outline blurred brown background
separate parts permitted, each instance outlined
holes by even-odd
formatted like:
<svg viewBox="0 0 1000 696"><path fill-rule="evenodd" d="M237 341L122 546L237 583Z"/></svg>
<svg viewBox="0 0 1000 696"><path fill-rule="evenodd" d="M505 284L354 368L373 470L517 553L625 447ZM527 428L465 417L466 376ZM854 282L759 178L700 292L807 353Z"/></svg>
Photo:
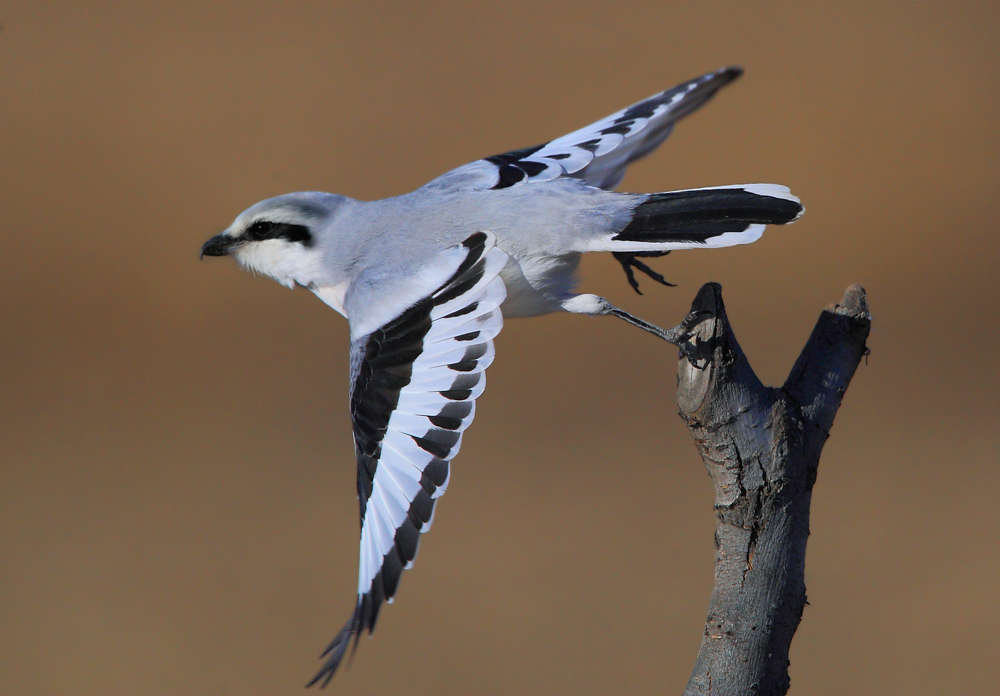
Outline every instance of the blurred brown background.
<svg viewBox="0 0 1000 696"><path fill-rule="evenodd" d="M791 650L793 694L989 693L1000 678L998 356L1000 8L995 2L811 3L506 3L473 9L449 3L339 5L332 3L6 3L0 17L0 209L3 215L0 293L0 694L298 694L320 663L314 659L350 613L356 581L357 503L347 400L347 326L315 298L242 273L230 262L197 262L199 245L257 199L295 190L322 189L369 199L403 193L466 161L559 136L680 81L734 62L748 72L626 176L622 190L649 191L755 181L784 182L805 201L809 213L793 228L774 228L752 247L674 254L653 264L681 287L634 295L611 257L586 260L582 285L665 327L678 323L702 282L720 281L740 341L765 382L781 383L822 309L854 281L867 287L875 319L871 360L857 373L823 457L815 495L807 574L810 604ZM675 351L619 321L561 316L510 322L498 341L498 359L430 535L396 602L329 692L346 694L679 693L694 661L712 583L711 485L675 409Z"/></svg>

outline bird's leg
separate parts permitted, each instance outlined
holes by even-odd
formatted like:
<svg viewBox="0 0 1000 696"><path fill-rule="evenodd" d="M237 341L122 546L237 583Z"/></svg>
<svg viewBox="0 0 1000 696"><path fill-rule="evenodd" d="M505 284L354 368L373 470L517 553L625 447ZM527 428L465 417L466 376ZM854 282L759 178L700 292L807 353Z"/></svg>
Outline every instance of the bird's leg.
<svg viewBox="0 0 1000 696"><path fill-rule="evenodd" d="M670 329L664 329L645 321L618 308L609 305L609 314L647 331L678 347L682 355L695 367L699 367L696 352L691 341L693 335L688 329L688 318L679 325Z"/></svg>
<svg viewBox="0 0 1000 696"><path fill-rule="evenodd" d="M694 366L698 367L697 358L692 341L693 335L691 330L705 312L691 312L681 324L671 329L663 329L614 306L604 298L594 295L577 295L563 302L563 307L566 311L597 316L610 315L615 316L656 336L678 347L685 358Z"/></svg>

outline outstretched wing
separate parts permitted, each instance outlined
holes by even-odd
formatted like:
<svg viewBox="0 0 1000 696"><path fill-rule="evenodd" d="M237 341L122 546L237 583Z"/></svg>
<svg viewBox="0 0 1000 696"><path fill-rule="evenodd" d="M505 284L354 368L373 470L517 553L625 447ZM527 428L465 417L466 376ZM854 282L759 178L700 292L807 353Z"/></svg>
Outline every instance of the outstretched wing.
<svg viewBox="0 0 1000 696"><path fill-rule="evenodd" d="M478 231L462 243L463 255L439 287L380 328L352 341L351 368L351 403L358 468L357 477L361 516L360 566L357 603L351 618L324 653L325 663L310 685L332 678L353 635L355 647L362 631L372 632L383 601L391 602L403 570L411 566L417 552L419 535L430 528L436 499L444 493L449 479L449 462L458 452L463 432L474 419L475 402L485 387L485 371L494 358L493 340L503 326L500 305L507 294L499 273L506 263L506 254L494 246L493 234Z"/></svg>
<svg viewBox="0 0 1000 696"><path fill-rule="evenodd" d="M651 152L665 140L678 120L698 109L714 96L717 91L740 76L743 70L738 67L729 67L705 75L658 94L583 128L545 144L490 157L484 159L497 167L497 179L493 189L503 189L523 182L551 180L563 176L570 176L582 179L592 186L610 190L618 184L624 175L627 165Z"/></svg>

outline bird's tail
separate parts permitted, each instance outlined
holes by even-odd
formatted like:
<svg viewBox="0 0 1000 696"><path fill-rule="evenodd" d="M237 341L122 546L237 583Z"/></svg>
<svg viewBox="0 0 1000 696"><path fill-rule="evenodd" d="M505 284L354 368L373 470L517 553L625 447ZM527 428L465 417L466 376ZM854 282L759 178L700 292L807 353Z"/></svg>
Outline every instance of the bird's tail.
<svg viewBox="0 0 1000 696"><path fill-rule="evenodd" d="M624 228L604 238L593 240L589 250L620 252L661 252L677 249L722 247L753 242L760 238L766 224L789 224L803 215L804 209L799 200L784 186L772 184L747 184L668 192L637 196L638 201L631 219Z"/></svg>

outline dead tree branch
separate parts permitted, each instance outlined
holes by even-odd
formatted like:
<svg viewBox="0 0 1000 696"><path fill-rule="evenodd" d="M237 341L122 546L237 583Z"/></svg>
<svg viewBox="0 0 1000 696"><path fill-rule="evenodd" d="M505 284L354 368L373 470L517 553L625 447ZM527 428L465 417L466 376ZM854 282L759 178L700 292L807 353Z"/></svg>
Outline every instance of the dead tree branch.
<svg viewBox="0 0 1000 696"><path fill-rule="evenodd" d="M871 320L864 290L855 285L848 288L841 304L824 311L782 388L766 388L753 372L728 323L719 284L703 285L682 327L692 336L687 341L693 360L681 357L678 368L678 405L714 483L717 519L715 581L703 640L685 695L784 695L789 688L788 659L790 644L806 602L804 571L811 494L816 478L820 454L844 394L866 349Z"/></svg>

